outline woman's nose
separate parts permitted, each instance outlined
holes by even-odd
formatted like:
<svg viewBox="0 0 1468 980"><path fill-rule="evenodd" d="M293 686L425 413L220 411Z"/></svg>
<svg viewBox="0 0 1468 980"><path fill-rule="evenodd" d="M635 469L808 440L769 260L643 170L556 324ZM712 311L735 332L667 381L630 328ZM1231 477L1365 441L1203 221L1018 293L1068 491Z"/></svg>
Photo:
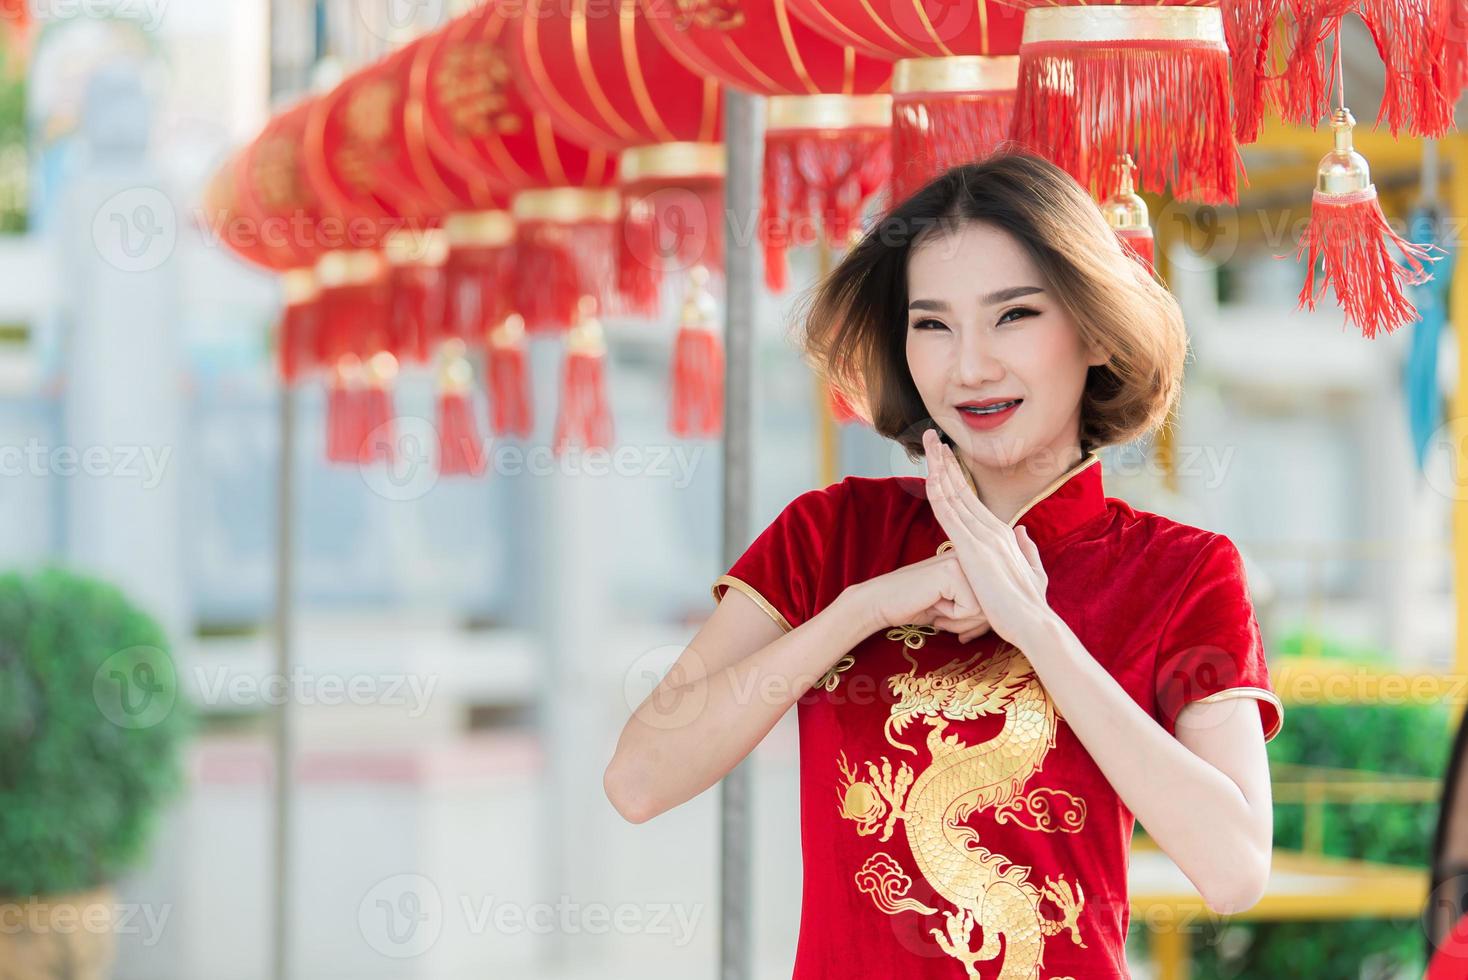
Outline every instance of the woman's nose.
<svg viewBox="0 0 1468 980"><path fill-rule="evenodd" d="M991 337L982 328L966 328L960 331L957 364L957 380L962 386L975 387L986 381L1003 376L1003 367L995 355Z"/></svg>

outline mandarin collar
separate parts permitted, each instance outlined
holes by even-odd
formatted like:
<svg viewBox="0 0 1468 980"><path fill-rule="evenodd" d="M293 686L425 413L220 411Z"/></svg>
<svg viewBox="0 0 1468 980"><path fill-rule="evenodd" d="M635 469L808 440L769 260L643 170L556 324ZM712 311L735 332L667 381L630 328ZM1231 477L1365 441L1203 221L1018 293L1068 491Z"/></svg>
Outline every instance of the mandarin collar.
<svg viewBox="0 0 1468 980"><path fill-rule="evenodd" d="M1012 527L1022 524L1035 544L1042 547L1065 536L1105 509L1105 497L1100 456L1091 450L1076 464L1029 500L1008 523ZM960 458L960 466L970 488L976 490L975 481Z"/></svg>

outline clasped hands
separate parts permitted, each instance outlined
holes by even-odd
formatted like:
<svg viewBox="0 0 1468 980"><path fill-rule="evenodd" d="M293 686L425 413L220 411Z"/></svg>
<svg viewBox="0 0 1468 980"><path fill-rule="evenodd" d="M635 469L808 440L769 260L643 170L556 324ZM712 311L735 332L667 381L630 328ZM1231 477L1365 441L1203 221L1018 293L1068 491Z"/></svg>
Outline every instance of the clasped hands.
<svg viewBox="0 0 1468 980"><path fill-rule="evenodd" d="M931 626L958 634L963 643L993 630L1006 640L1017 644L1048 607L1046 596L1048 580L1035 545L1023 527L1014 528L1000 519L982 503L967 482L952 449L942 442L934 429L928 429L923 436L927 464L926 493L935 517L951 542L967 591L956 589L954 598L939 598L931 607Z"/></svg>

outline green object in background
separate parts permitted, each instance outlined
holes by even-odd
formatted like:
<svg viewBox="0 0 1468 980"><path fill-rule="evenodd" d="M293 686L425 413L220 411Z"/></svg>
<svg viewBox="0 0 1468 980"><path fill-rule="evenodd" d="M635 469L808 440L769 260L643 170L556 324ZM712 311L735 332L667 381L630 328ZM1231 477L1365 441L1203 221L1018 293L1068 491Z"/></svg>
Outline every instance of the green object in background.
<svg viewBox="0 0 1468 980"><path fill-rule="evenodd" d="M111 883L143 856L162 805L182 784L182 748L193 726L193 714L181 692L162 629L112 585L59 569L47 569L34 574L0 574L0 896L19 897L65 893Z"/></svg>
<svg viewBox="0 0 1468 980"><path fill-rule="evenodd" d="M1225 921L1194 936L1192 980L1221 980L1292 977L1351 978L1420 977L1425 969L1423 928L1419 921L1361 919L1318 922ZM1289 704L1281 733L1267 745L1271 764L1296 764L1425 778L1442 783L1452 746L1448 733L1448 705ZM1440 802L1333 803L1323 806L1323 854L1427 869ZM1382 668L1393 662L1377 649L1345 645L1317 633L1299 632L1282 638L1272 649L1281 656L1305 655ZM1274 837L1277 847L1299 850L1304 834L1305 808L1301 803L1274 801Z"/></svg>

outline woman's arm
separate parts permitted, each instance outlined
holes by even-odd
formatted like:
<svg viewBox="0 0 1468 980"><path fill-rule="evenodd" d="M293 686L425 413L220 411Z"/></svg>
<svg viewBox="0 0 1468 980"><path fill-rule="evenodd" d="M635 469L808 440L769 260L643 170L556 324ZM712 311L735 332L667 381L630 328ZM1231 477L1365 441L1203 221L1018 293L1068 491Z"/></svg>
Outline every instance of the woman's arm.
<svg viewBox="0 0 1468 980"><path fill-rule="evenodd" d="M1250 697L1187 705L1178 715L1175 738L1150 716L1089 653L1067 624L1055 613L1038 615L1033 632L1019 644L1056 706L1127 807L1194 884L1210 909L1219 914L1236 914L1254 905L1264 893L1269 873L1273 830L1271 789L1259 707Z"/></svg>
<svg viewBox="0 0 1468 980"><path fill-rule="evenodd" d="M630 822L640 823L689 800L717 782L752 751L786 711L842 656L879 628L876 604L862 600L855 584L806 622L787 633L744 593L730 588L673 666L626 723L604 775L604 790L616 809Z"/></svg>

